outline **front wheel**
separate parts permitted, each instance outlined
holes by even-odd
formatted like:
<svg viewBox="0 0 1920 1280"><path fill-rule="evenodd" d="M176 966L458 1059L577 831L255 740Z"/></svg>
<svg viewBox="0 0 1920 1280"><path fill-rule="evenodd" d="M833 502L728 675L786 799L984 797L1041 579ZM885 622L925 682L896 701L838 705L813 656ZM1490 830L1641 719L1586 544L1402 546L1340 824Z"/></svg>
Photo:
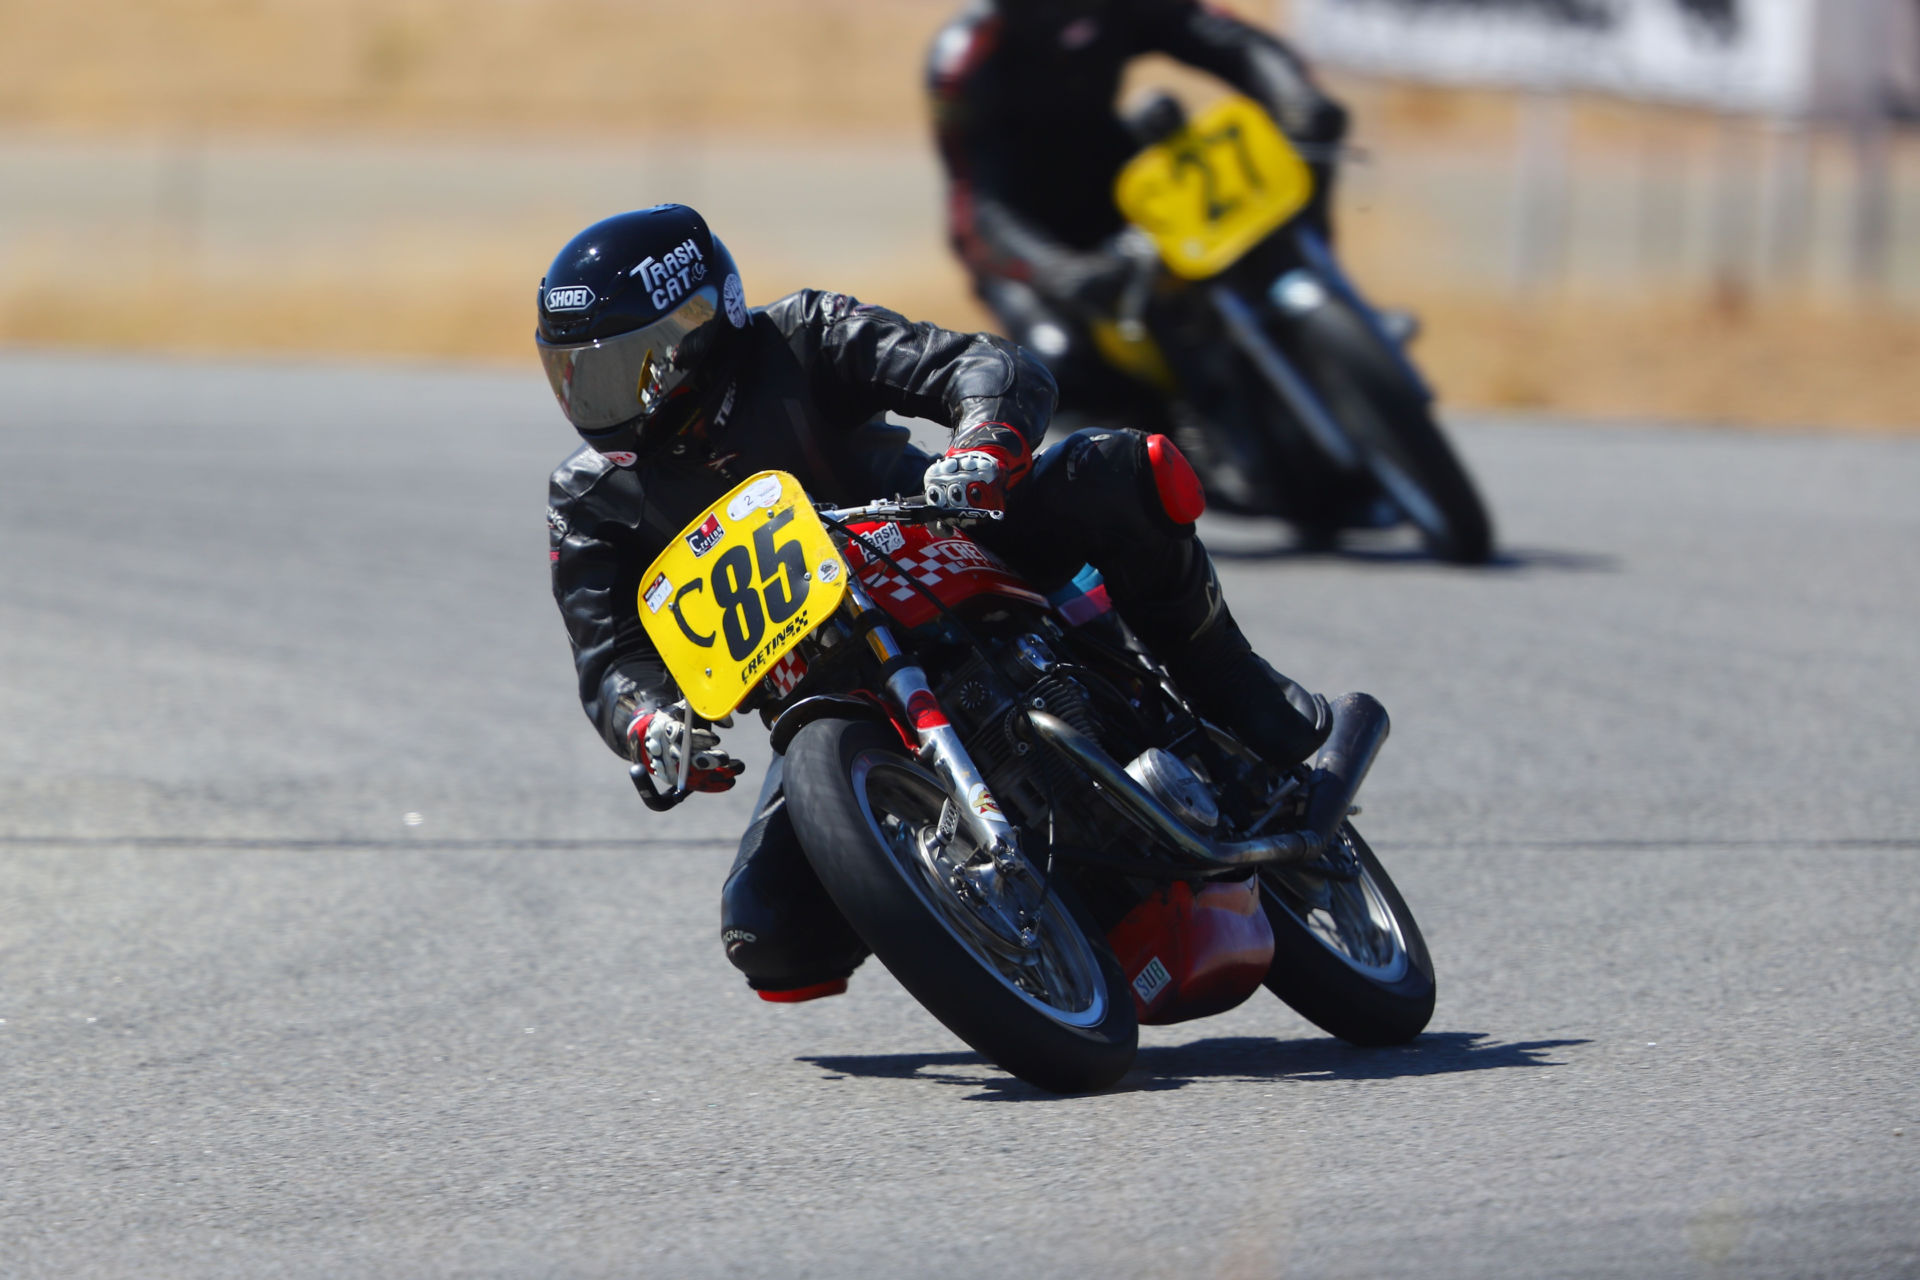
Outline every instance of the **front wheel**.
<svg viewBox="0 0 1920 1280"><path fill-rule="evenodd" d="M1493 553L1492 523L1482 499L1432 414L1430 400L1371 324L1344 302L1330 300L1297 320L1310 375L1334 417L1361 448L1367 471L1421 533L1430 551L1438 558L1457 563L1484 563Z"/></svg>
<svg viewBox="0 0 1920 1280"><path fill-rule="evenodd" d="M1343 823L1325 860L1331 875L1296 869L1263 868L1259 874L1262 904L1275 935L1275 957L1265 985L1297 1012L1332 1035L1361 1046L1400 1044L1417 1036L1430 1020L1437 994L1433 966L1416 921L1383 867L1350 823Z"/></svg>
<svg viewBox="0 0 1920 1280"><path fill-rule="evenodd" d="M788 807L805 854L844 916L907 991L965 1042L1012 1074L1050 1091L1075 1092L1101 1088L1119 1079L1133 1062L1138 1030L1130 988L1096 926L1062 883L1047 884L1028 866L1004 871L969 842L964 826L943 841L940 834L947 793L939 779L908 756L891 728L869 722L825 719L806 725L792 741L784 767Z"/></svg>

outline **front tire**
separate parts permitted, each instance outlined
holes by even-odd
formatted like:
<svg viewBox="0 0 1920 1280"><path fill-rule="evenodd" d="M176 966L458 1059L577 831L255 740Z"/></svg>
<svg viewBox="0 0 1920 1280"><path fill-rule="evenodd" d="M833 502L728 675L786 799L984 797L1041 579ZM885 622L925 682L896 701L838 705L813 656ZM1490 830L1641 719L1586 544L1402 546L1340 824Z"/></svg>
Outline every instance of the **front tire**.
<svg viewBox="0 0 1920 1280"><path fill-rule="evenodd" d="M892 728L869 722L825 719L809 724L793 739L785 763L787 804L803 849L837 906L886 967L923 1006L970 1046L1019 1078L1054 1092L1080 1092L1109 1086L1130 1068L1138 1044L1131 990L1098 929L1064 884L1029 882L1022 874L1001 875L987 859L972 858L963 826L944 847L932 842L948 794L939 779L907 755ZM1021 944L1011 923L1021 913L1037 924L1032 945Z"/></svg>
<svg viewBox="0 0 1920 1280"><path fill-rule="evenodd" d="M1373 326L1345 302L1330 300L1297 320L1302 358L1327 407L1363 451L1368 471L1421 533L1431 553L1442 560L1465 564L1485 563L1493 554L1493 532L1489 514L1473 483L1432 415L1430 400Z"/></svg>
<svg viewBox="0 0 1920 1280"><path fill-rule="evenodd" d="M1264 984L1298 1013L1331 1034L1360 1046L1386 1046L1410 1041L1428 1025L1435 1004L1436 986L1432 962L1412 913L1374 854L1349 823L1343 823L1327 859L1347 878L1322 877L1298 870L1263 868L1259 873L1262 903L1275 937L1275 957Z"/></svg>

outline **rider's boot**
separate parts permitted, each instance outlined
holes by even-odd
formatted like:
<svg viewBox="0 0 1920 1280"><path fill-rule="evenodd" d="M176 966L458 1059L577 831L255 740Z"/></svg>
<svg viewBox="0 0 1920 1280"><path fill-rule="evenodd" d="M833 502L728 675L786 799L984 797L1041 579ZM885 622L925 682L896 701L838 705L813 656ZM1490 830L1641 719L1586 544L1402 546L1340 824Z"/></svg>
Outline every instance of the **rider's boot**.
<svg viewBox="0 0 1920 1280"><path fill-rule="evenodd" d="M1201 715L1231 730L1270 763L1284 766L1306 759L1325 739L1332 723L1325 701L1278 672L1255 653L1226 606L1211 560L1197 538L1183 544L1191 550L1170 589L1131 599L1113 599L1123 619L1171 673L1177 686Z"/></svg>

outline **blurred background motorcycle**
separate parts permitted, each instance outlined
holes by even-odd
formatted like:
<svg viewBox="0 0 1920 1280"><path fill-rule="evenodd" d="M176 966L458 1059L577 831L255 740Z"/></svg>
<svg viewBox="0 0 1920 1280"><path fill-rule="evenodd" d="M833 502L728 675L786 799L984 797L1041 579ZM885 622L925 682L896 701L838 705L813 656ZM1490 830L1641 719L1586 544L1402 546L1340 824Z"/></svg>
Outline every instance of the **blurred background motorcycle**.
<svg viewBox="0 0 1920 1280"><path fill-rule="evenodd" d="M1135 380L1143 396L1163 398L1182 448L1192 459L1215 506L1238 514L1279 516L1293 523L1308 547L1332 547L1342 529L1412 523L1433 555L1457 563L1480 563L1493 554L1492 526L1483 502L1432 414L1432 393L1404 351L1409 320L1376 311L1352 285L1309 211L1318 183L1306 160L1252 100L1229 99L1190 124L1178 99L1162 93L1134 113L1132 126L1146 144L1115 182L1115 199L1134 227L1129 240L1140 268L1120 295L1116 315L1087 318L1094 344L1104 358Z"/></svg>

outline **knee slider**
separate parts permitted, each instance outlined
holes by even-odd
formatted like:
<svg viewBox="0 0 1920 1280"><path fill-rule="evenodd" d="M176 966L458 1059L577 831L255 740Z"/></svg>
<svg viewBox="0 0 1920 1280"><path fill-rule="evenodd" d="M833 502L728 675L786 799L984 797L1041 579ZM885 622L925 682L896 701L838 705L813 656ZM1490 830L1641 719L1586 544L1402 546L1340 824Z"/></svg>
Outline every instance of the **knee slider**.
<svg viewBox="0 0 1920 1280"><path fill-rule="evenodd" d="M1155 487L1162 509L1175 524L1184 525L1193 523L1206 509L1205 495L1196 473L1171 439L1164 435L1155 434L1147 438L1146 450Z"/></svg>
<svg viewBox="0 0 1920 1280"><path fill-rule="evenodd" d="M789 992L843 981L868 953L865 945L846 923L805 860L783 812L777 812L750 830L735 866L722 891L721 938L728 959L756 991Z"/></svg>
<svg viewBox="0 0 1920 1280"><path fill-rule="evenodd" d="M728 961L746 977L749 987L771 1000L795 1001L810 998L806 993L833 994L845 990L845 981L868 954L866 947L836 914L830 917L799 911L744 911L736 896L727 897L721 937Z"/></svg>

